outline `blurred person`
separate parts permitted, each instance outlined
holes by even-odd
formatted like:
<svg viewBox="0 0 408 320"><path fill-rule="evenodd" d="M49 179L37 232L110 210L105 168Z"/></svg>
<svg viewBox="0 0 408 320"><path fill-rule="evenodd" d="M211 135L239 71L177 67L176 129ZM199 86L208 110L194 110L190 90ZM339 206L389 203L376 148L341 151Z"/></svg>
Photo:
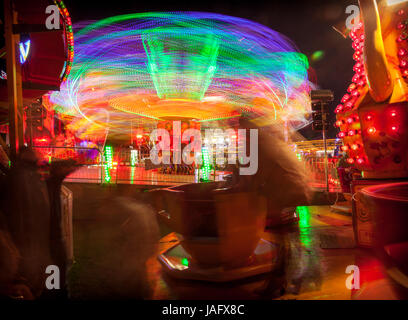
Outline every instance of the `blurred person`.
<svg viewBox="0 0 408 320"><path fill-rule="evenodd" d="M78 167L77 163L73 159L65 160L54 159L49 166L49 175L46 180L50 207L50 227L51 255L54 264L58 266L60 271L60 281L61 289L48 292L50 291L46 291L41 298L67 298L68 296L66 277L71 262L68 253L68 244L65 243L62 206L61 201L61 190L64 179L71 173L75 171Z"/></svg>
<svg viewBox="0 0 408 320"><path fill-rule="evenodd" d="M18 268L20 257L19 253L7 229L7 224L4 216L2 212L0 212L0 299L5 299L13 297L19 297L22 295L15 286L16 285Z"/></svg>
<svg viewBox="0 0 408 320"><path fill-rule="evenodd" d="M8 243L9 249L15 247L17 251L9 250L4 252L9 254L13 253L13 258L18 251L18 266L15 276L18 286L27 288L21 299L36 299L52 293L44 288L47 276L46 269L49 265L57 265L60 269L60 274L62 278L60 282L64 288L65 278L66 252L62 237L62 223L60 197L62 180L73 170L71 161L66 161L62 163L53 163L50 168L50 174L47 182L40 176L38 165L38 159L34 151L28 148L22 148L4 180L1 205L4 213L3 231L3 244ZM54 290L52 294L61 293L62 291ZM9 232L10 241L6 238Z"/></svg>
<svg viewBox="0 0 408 320"><path fill-rule="evenodd" d="M32 296L29 295L22 297L26 299L40 297L45 287L45 282L46 276L45 271L47 266L53 264L51 256L50 229L51 216L47 185L38 172L37 163L38 160L33 150L23 147L20 151L16 160L12 165L6 179L2 202L2 209L4 213L5 223L10 234L12 240L19 252L20 256L17 273L20 284L29 288Z"/></svg>
<svg viewBox="0 0 408 320"><path fill-rule="evenodd" d="M147 260L157 252L159 240L159 229L154 212L150 206L141 201L134 199L124 188L119 189L119 195L108 196L98 210L92 228L89 233L89 237L94 240L91 248L101 248L101 250L94 249L90 258L92 262L92 276L99 284L100 288L97 299L147 299L151 297L152 290L147 277Z"/></svg>
<svg viewBox="0 0 408 320"><path fill-rule="evenodd" d="M298 160L285 139L283 127L277 123L263 127L259 127L246 118L241 117L239 123L239 129L254 129L258 130L258 171L253 175L239 175L238 170L235 170L232 182L240 188L258 192L267 198L268 206L268 216L274 220L279 222L283 209L290 208L302 205L306 205L310 203L311 192L304 167ZM278 247L277 259L274 270L267 281L265 287L257 292L265 297L279 297L285 292L287 284L286 275L290 253L290 245L288 236L285 231L276 232L276 240ZM249 150L248 137L247 139L247 150Z"/></svg>

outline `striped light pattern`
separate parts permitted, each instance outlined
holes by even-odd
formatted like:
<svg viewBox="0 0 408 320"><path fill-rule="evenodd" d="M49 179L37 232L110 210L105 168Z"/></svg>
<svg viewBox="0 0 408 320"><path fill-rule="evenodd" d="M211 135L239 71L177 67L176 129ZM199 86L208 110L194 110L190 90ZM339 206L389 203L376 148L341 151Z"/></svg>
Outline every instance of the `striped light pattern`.
<svg viewBox="0 0 408 320"><path fill-rule="evenodd" d="M244 113L262 125L275 121L288 121L295 130L307 124L306 115L309 111L310 84L307 77L308 61L286 37L262 25L245 19L211 13L189 12L154 12L116 16L99 21L82 23L75 26L76 51L71 73L61 87L61 91L52 93L49 100L52 106L65 115L69 115L71 129L79 129L83 135L99 131L104 134L107 126L112 132L126 133L131 122L146 125L168 118L186 118L206 122L234 118Z"/></svg>

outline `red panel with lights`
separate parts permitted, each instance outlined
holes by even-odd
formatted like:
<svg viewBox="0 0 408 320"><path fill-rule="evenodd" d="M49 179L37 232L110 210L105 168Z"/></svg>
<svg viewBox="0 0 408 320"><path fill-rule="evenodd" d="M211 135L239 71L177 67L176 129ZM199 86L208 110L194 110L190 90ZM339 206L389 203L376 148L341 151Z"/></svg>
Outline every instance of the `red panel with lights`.
<svg viewBox="0 0 408 320"><path fill-rule="evenodd" d="M343 139L344 145L341 150L349 154L348 162L364 172L366 177L388 178L408 176L408 164L408 102L392 103L376 103L367 101L368 93L367 77L364 64L364 31L363 22L349 34L353 42L352 46L355 51L353 58L356 62L353 68L355 73L345 95L341 98L341 103L336 108L337 119L335 126L339 128L338 137ZM397 38L397 53L399 60L399 67L402 77L408 81L408 54L407 45L408 35L406 31L408 23L406 11L399 10L396 15L403 18L396 27L402 32Z"/></svg>

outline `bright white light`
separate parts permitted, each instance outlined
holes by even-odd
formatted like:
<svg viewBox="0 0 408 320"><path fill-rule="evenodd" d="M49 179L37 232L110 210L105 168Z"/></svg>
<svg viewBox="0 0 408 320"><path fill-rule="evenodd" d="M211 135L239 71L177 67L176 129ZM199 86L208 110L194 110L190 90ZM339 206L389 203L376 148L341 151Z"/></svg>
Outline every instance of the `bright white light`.
<svg viewBox="0 0 408 320"><path fill-rule="evenodd" d="M225 101L225 97L221 96L207 96L209 97L205 97L201 100L205 102L210 102Z"/></svg>

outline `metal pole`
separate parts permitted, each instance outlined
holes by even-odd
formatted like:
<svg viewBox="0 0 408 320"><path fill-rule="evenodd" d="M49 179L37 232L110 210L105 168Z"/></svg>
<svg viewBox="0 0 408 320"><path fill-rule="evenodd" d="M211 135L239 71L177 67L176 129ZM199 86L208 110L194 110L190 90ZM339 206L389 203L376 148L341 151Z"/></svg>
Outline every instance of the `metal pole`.
<svg viewBox="0 0 408 320"><path fill-rule="evenodd" d="M21 69L18 53L20 36L17 34L13 34L13 24L17 24L17 16L13 9L11 0L4 0L4 18L7 59L7 80L9 109L9 129L10 151L10 156L11 160L14 160L23 141L22 111L22 92Z"/></svg>
<svg viewBox="0 0 408 320"><path fill-rule="evenodd" d="M329 192L328 171L328 166L327 149L326 132L326 114L323 109L323 103L321 102L322 122L323 129L322 132L324 147L324 160L325 174L326 190L328 194Z"/></svg>

